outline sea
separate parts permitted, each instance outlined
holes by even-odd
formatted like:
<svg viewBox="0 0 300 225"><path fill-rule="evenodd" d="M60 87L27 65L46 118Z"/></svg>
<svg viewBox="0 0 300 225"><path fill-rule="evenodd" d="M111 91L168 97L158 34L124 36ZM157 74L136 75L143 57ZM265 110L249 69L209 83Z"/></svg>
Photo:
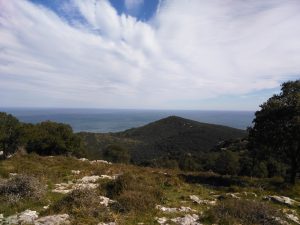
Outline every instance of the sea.
<svg viewBox="0 0 300 225"><path fill-rule="evenodd" d="M5 112L13 115L23 122L30 123L37 123L48 120L64 123L71 125L75 132L79 132L83 131L100 133L115 132L121 131L132 128L142 126L154 121L170 116L177 116L202 122L223 125L245 130L249 126L251 126L254 115L254 111L220 111L198 110L151 110L129 109L73 109L51 108L0 108L0 112Z"/></svg>

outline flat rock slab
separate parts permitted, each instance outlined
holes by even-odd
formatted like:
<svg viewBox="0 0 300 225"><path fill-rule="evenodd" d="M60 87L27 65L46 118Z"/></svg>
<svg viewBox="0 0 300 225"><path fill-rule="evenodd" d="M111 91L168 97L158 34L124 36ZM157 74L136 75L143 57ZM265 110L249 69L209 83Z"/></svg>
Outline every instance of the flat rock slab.
<svg viewBox="0 0 300 225"><path fill-rule="evenodd" d="M4 225L9 224L13 225L18 224L34 224L35 219L39 218L38 217L38 213L35 211L29 210L25 210L25 211L15 215L10 216L6 218L4 218L2 214L0 215L2 215L0 219L0 224Z"/></svg>
<svg viewBox="0 0 300 225"><path fill-rule="evenodd" d="M284 196L267 196L263 198L266 200L270 200L276 203L278 203L290 206L300 206L300 203L299 202L292 199L288 197Z"/></svg>
<svg viewBox="0 0 300 225"><path fill-rule="evenodd" d="M190 198L192 201L198 204L212 205L216 205L217 201L215 200L207 200L201 199L197 196L195 195L191 195Z"/></svg>
<svg viewBox="0 0 300 225"><path fill-rule="evenodd" d="M157 209L163 212L169 213L184 212L195 212L197 211L189 207L182 206L178 208L172 208L159 205L157 205L156 208Z"/></svg>
<svg viewBox="0 0 300 225"><path fill-rule="evenodd" d="M66 225L70 224L69 217L69 215L67 214L59 214L57 215L53 215L42 217L36 220L35 219L34 225Z"/></svg>

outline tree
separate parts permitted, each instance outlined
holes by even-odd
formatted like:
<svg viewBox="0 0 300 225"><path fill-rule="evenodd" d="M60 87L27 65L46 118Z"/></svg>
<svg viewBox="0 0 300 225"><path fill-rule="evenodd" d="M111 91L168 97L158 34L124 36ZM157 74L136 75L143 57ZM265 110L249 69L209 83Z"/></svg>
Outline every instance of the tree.
<svg viewBox="0 0 300 225"><path fill-rule="evenodd" d="M35 125L27 125L25 128L24 136L26 140L26 149L29 153L34 151L40 155L66 155L83 156L84 154L82 146L82 142L79 136L73 133L72 129L69 125L48 121Z"/></svg>
<svg viewBox="0 0 300 225"><path fill-rule="evenodd" d="M300 80L295 81L290 81L282 84L281 93L273 96L260 106L261 109L255 113L255 118L253 121L254 125L249 130L249 137L252 147L266 158L272 156L278 159L279 158L290 166L290 182L294 184L296 179L296 176L300 166L300 91Z"/></svg>
<svg viewBox="0 0 300 225"><path fill-rule="evenodd" d="M219 155L215 163L215 171L223 175L236 175L239 171L239 159L237 154L229 150L223 150Z"/></svg>
<svg viewBox="0 0 300 225"><path fill-rule="evenodd" d="M112 162L119 163L128 163L130 160L130 155L127 149L123 148L122 146L116 145L110 145L108 146L107 146L103 153L103 155L104 159L105 159Z"/></svg>
<svg viewBox="0 0 300 225"><path fill-rule="evenodd" d="M0 115L0 151L3 151L4 158L10 154L14 153L17 149L19 141L20 133L20 123L17 118L9 114L8 114L1 112Z"/></svg>

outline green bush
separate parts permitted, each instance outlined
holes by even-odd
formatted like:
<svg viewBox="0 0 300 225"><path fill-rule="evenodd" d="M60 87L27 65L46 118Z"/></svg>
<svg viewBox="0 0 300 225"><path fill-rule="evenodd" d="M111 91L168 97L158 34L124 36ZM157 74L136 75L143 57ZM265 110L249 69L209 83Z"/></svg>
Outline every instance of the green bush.
<svg viewBox="0 0 300 225"><path fill-rule="evenodd" d="M4 158L10 154L13 154L17 149L20 140L20 136L21 128L20 130L21 125L17 118L9 114L3 113L0 112L0 149L3 153Z"/></svg>
<svg viewBox="0 0 300 225"><path fill-rule="evenodd" d="M100 196L95 190L87 189L79 189L73 191L65 196L61 199L53 204L49 210L49 213L66 213L75 216L77 222L85 218L89 220L88 224L96 224L96 221L104 221L109 219L110 217L108 209L104 205L100 204L101 200Z"/></svg>
<svg viewBox="0 0 300 225"><path fill-rule="evenodd" d="M72 128L68 125L60 123L50 122L52 121L48 121L35 125L27 125L25 128L25 135L26 149L29 153L31 152L35 152L40 155L68 155L83 156L84 153L81 140L79 136L73 133Z"/></svg>
<svg viewBox="0 0 300 225"><path fill-rule="evenodd" d="M155 205L162 200L162 192L157 182L154 178L141 176L135 174L125 173L117 178L115 181L112 181L106 185L106 189L107 195L111 198L115 199L119 203L117 209L120 211L141 211L150 210L154 209Z"/></svg>
<svg viewBox="0 0 300 225"><path fill-rule="evenodd" d="M104 159L110 161L110 162L119 163L129 163L130 159L130 155L127 149L123 148L122 146L116 145L110 145L108 146L107 146L103 153L103 155Z"/></svg>
<svg viewBox="0 0 300 225"><path fill-rule="evenodd" d="M234 175L238 174L239 170L239 159L237 153L227 150L223 150L225 151L222 151L216 160L215 165L215 171L223 175Z"/></svg>
<svg viewBox="0 0 300 225"><path fill-rule="evenodd" d="M254 165L253 172L253 176L257 177L262 178L268 177L268 170L266 162L262 161L263 162L259 162Z"/></svg>

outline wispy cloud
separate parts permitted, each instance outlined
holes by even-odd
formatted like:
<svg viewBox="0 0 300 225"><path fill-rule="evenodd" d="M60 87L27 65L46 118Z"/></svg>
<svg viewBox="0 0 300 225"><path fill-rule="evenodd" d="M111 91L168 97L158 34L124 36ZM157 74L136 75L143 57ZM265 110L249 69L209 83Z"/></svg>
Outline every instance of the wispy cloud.
<svg viewBox="0 0 300 225"><path fill-rule="evenodd" d="M140 8L144 2L144 0L124 0L125 6L128 11L134 14L137 13L137 12Z"/></svg>
<svg viewBox="0 0 300 225"><path fill-rule="evenodd" d="M158 12L151 21L145 22L139 21L134 17L123 14L119 15L107 0L69 0L69 7L83 18L74 17L71 23L48 9L24 0L0 0L0 105L59 106L108 107L143 107L166 108L178 107L177 100L182 108L193 108L202 107L194 103L203 99L211 99L226 95L239 96L259 90L275 88L285 79L299 78L300 70L300 4L298 0L248 0L244 1L232 0L167 0L163 1Z"/></svg>

